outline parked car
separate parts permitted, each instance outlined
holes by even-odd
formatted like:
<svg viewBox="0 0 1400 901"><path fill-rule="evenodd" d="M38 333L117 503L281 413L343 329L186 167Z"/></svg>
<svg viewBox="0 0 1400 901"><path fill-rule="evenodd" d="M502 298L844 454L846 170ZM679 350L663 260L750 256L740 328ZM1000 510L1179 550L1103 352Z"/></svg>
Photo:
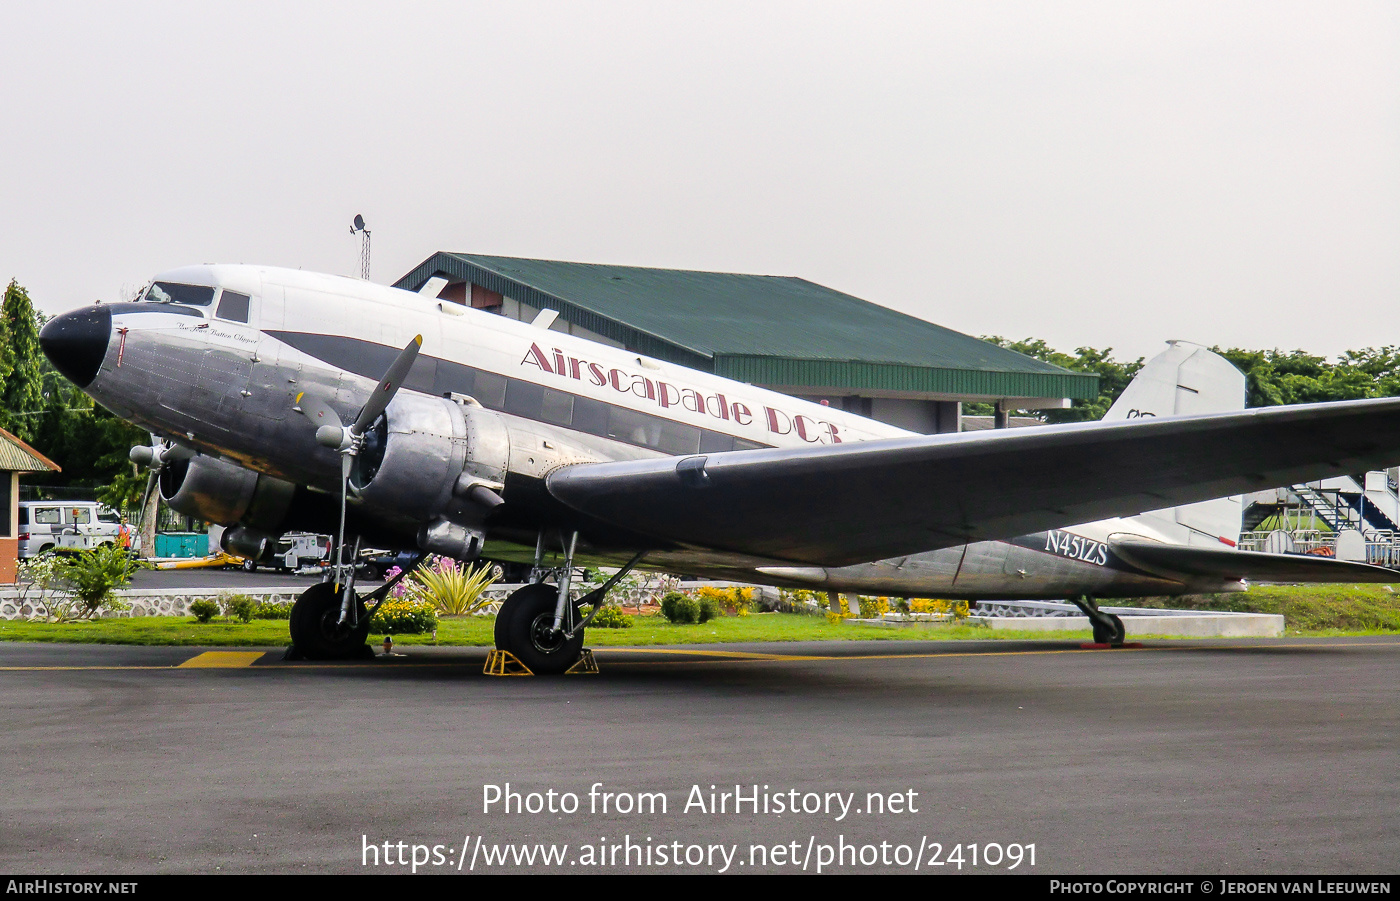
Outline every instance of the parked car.
<svg viewBox="0 0 1400 901"><path fill-rule="evenodd" d="M242 564L242 569L247 572L255 572L260 566L274 569L279 572L295 572L303 567L320 565L328 558L330 550L330 536L307 533L287 533L278 539L271 556L257 561L245 558Z"/></svg>
<svg viewBox="0 0 1400 901"><path fill-rule="evenodd" d="M384 578L388 571L394 568L405 569L421 556L421 552L410 552L406 551L394 552L374 550L363 551L359 563L359 572L367 578L373 580L380 580Z"/></svg>
<svg viewBox="0 0 1400 901"><path fill-rule="evenodd" d="M24 501L19 503L19 531L18 554L21 559L27 559L50 550L78 551L91 549L103 544L128 543L135 536L116 511L95 502L85 501Z"/></svg>

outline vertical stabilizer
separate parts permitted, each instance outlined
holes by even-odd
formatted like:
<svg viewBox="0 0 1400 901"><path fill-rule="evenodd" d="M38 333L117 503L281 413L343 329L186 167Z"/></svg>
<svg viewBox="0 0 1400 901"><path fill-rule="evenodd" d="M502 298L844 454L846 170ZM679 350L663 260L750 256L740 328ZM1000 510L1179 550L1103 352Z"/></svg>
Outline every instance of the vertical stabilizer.
<svg viewBox="0 0 1400 901"><path fill-rule="evenodd" d="M1105 421L1180 415L1190 415L1241 410L1245 408L1246 382L1244 375L1222 357L1199 345L1181 341L1170 341L1168 349L1147 362L1104 417ZM1145 513L1131 518L1178 543L1200 546L1232 545L1238 540L1241 524L1242 498L1230 497Z"/></svg>

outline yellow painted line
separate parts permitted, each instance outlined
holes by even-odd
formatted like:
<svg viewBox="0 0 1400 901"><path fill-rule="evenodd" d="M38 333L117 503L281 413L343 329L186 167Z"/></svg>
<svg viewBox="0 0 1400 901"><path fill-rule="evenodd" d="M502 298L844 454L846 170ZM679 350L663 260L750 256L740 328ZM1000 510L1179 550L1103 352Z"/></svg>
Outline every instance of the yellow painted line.
<svg viewBox="0 0 1400 901"><path fill-rule="evenodd" d="M812 655L728 655L721 652L708 652L714 656L727 657L733 662L778 662L823 661L901 660L947 658L966 658L1096 653L1098 651L1073 648L1069 649L1026 650L991 652L953 652L918 654ZM624 665L663 665L683 662L666 660L662 661L616 661ZM673 650L645 652L637 649L635 653L660 653L705 655L707 652ZM1152 650L1147 648L1119 650ZM622 649L606 649L606 653Z"/></svg>
<svg viewBox="0 0 1400 901"><path fill-rule="evenodd" d="M781 662L804 661L893 660L952 658L970 658L1072 654L1120 653L1139 651L1243 650L1260 648L1281 649L1388 647L1400 649L1400 642L1350 643L1339 645L1297 644L1266 644L1270 639L1260 639L1258 644L1218 645L1165 645L1112 649L1057 648L1036 650L1028 649L1001 651L948 652L913 654L811 655L769 655L676 649L610 648L598 649L605 654L620 652L730 657L734 662L764 661ZM614 661L622 665L667 665L683 661Z"/></svg>
<svg viewBox="0 0 1400 901"><path fill-rule="evenodd" d="M657 648L635 647L630 648L608 647L595 648L595 653L599 652L608 653L663 654L706 656L740 659L773 660L806 659L789 655L771 654L739 651L693 650L666 648Z"/></svg>
<svg viewBox="0 0 1400 901"><path fill-rule="evenodd" d="M179 664L177 668L238 668L250 666L264 655L264 651L245 652L223 651L211 651L202 653Z"/></svg>
<svg viewBox="0 0 1400 901"><path fill-rule="evenodd" d="M0 666L0 672L51 671L108 671L131 670L169 670L175 668L168 665L157 666L145 665L118 665L60 666Z"/></svg>

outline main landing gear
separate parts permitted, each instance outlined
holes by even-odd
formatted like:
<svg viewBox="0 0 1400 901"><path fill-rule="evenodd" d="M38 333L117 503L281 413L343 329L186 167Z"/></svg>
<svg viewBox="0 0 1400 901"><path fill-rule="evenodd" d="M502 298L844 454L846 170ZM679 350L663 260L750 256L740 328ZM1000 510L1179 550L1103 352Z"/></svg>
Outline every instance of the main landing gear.
<svg viewBox="0 0 1400 901"><path fill-rule="evenodd" d="M1068 599L1089 618L1093 630L1094 642L1098 644L1104 644L1116 647L1123 647L1125 639L1125 627L1119 616L1102 612L1093 598L1087 595L1081 595Z"/></svg>
<svg viewBox="0 0 1400 901"><path fill-rule="evenodd" d="M423 560L421 555L391 580L362 599L355 591L353 583L353 567L334 567L335 579L313 585L299 596L293 607L290 618L291 645L284 659L325 660L371 658L375 655L366 642L372 617L397 583L409 574ZM367 609L366 601L374 606Z"/></svg>
<svg viewBox="0 0 1400 901"><path fill-rule="evenodd" d="M535 675L563 674L579 661L583 653L584 630L602 605L608 592L644 557L641 551L604 584L575 601L570 595L577 533L572 533L563 543L563 564L552 571L556 584L552 586L543 580L552 572L541 567L544 554L544 537L542 533L537 542L535 566L531 573L532 582L511 594L502 604L496 619L494 636L497 649L508 652Z"/></svg>

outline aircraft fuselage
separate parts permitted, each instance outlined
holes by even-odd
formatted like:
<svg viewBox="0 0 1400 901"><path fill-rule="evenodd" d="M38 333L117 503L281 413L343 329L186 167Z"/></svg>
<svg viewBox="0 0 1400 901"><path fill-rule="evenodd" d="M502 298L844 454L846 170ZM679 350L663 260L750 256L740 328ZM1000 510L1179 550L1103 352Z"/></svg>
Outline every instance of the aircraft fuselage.
<svg viewBox="0 0 1400 901"><path fill-rule="evenodd" d="M425 529L480 528L488 557L525 560L534 554L534 535L570 515L548 501L542 480L559 467L582 463L853 442L911 434L887 424L585 339L431 298L351 279L250 266L205 266L165 272L141 302L106 304L59 316L45 330L45 348L60 369L116 415L207 455L300 489L296 496L266 492L232 507L212 489L200 508L215 522L221 510L250 510L279 498L284 508L313 507L339 491L338 452L318 444L296 399L314 393L350 422L404 342L422 334L422 349L392 406L383 441L420 442L411 468L375 477L390 487L352 499L356 522L368 541L425 548ZM1190 583L1145 572L1114 556L1107 540L1116 533L1165 540L1137 521L1114 520L999 541L988 541L858 565L826 568L661 543L649 548L646 567L830 591L937 597L1060 598L1075 594L1118 597L1239 588L1239 582ZM580 559L619 563L647 538L579 520ZM473 512L454 491L466 476L499 489L505 504L488 516ZM159 285L207 288L176 297Z"/></svg>

